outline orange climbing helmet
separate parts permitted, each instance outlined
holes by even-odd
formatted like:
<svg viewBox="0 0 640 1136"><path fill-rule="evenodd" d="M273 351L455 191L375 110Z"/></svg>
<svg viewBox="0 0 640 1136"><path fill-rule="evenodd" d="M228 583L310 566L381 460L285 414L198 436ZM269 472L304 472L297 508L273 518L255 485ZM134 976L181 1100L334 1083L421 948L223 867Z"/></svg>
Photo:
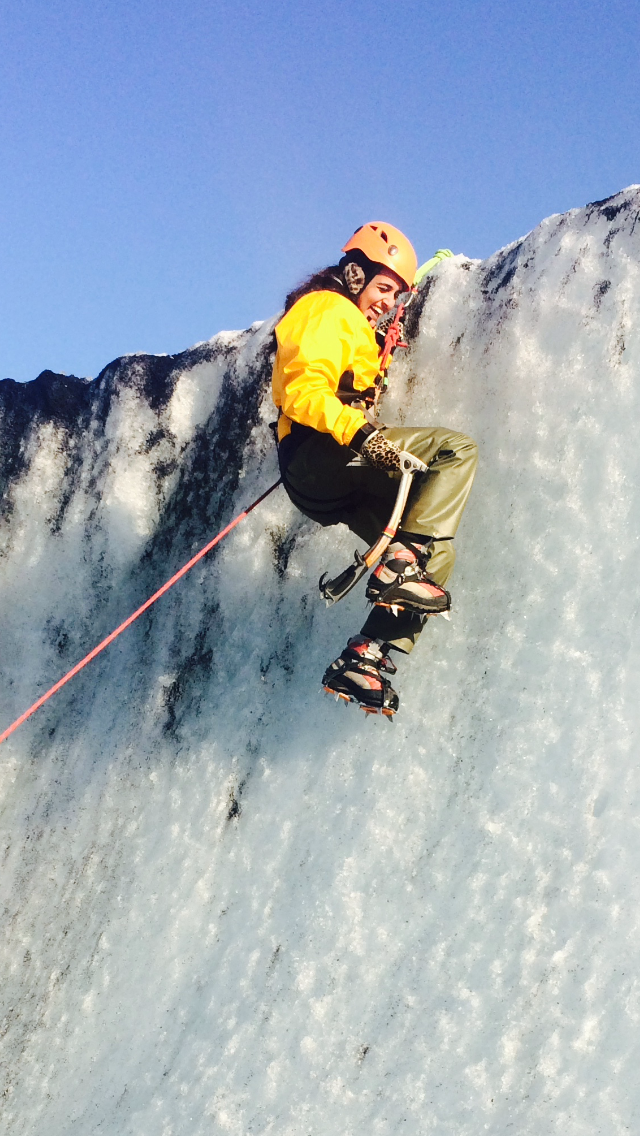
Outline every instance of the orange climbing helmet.
<svg viewBox="0 0 640 1136"><path fill-rule="evenodd" d="M413 246L400 230L383 222L371 222L360 227L342 249L343 254L353 250L360 250L369 260L386 268L390 268L401 279L408 289L411 288L418 265L417 257Z"/></svg>

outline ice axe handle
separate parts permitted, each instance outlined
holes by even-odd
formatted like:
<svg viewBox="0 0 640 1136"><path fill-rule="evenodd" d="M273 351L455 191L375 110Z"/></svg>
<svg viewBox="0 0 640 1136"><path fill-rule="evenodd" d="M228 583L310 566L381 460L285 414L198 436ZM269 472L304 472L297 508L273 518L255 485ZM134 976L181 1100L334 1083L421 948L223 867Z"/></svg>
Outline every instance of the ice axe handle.
<svg viewBox="0 0 640 1136"><path fill-rule="evenodd" d="M394 507L388 523L378 539L363 555L356 551L353 563L332 580L326 581L327 572L323 574L319 582L319 588L328 605L339 601L358 583L366 573L382 556L395 536L405 509L414 473L427 472L428 466L409 452L401 451L399 456L400 460L401 477ZM349 464L366 464L355 461Z"/></svg>

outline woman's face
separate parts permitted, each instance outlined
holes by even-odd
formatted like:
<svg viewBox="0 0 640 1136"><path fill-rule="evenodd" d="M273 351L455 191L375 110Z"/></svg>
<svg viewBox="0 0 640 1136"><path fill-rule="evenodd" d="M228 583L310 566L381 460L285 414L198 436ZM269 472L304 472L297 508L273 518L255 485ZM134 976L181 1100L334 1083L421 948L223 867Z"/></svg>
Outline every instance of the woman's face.
<svg viewBox="0 0 640 1136"><path fill-rule="evenodd" d="M356 302L358 307L365 316L371 326L375 326L379 317L390 310L394 306L396 298L405 288L400 278L391 271L384 271L374 277L357 298Z"/></svg>

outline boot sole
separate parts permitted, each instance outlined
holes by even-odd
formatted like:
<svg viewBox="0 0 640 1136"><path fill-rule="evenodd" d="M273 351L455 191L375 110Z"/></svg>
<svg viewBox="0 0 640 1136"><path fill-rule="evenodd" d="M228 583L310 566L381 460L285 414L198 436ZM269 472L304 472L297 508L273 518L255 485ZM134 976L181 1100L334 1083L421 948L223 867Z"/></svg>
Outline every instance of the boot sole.
<svg viewBox="0 0 640 1136"><path fill-rule="evenodd" d="M392 604L374 600L372 605L386 608L396 614L401 611L406 611L410 613L426 615L447 615L451 608L443 608L435 610L424 607L420 607L416 605L407 605L400 603Z"/></svg>
<svg viewBox="0 0 640 1136"><path fill-rule="evenodd" d="M331 687L323 687L324 692L335 697L336 701L342 701L346 704L355 704L367 714L379 715L380 714L390 719L398 712L387 707L374 707L366 706L357 699L343 692L334 691Z"/></svg>

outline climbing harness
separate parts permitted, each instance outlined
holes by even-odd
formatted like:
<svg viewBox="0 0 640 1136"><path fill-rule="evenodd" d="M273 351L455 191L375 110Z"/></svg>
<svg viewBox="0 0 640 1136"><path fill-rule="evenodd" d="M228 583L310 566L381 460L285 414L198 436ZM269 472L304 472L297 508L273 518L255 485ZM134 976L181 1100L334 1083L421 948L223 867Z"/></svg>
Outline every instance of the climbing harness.
<svg viewBox="0 0 640 1136"><path fill-rule="evenodd" d="M163 595L233 529L242 521L281 484L281 477L250 505L238 515L143 604L81 660L0 735L0 745L47 701L109 645Z"/></svg>

